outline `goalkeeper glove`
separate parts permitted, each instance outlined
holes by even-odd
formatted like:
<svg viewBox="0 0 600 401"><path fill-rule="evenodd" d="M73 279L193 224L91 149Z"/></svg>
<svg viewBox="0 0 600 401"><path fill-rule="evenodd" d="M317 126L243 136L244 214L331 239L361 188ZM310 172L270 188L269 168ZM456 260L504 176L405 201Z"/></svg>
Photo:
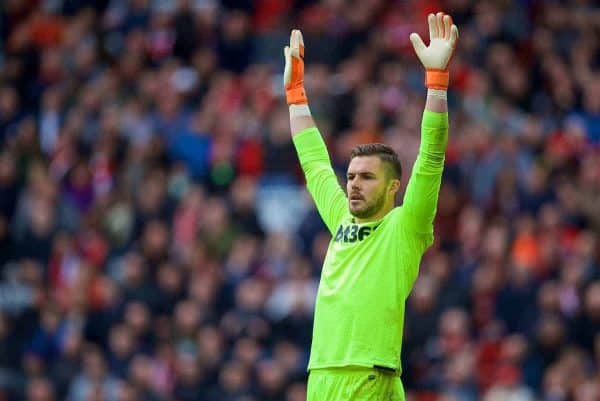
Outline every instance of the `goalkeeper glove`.
<svg viewBox="0 0 600 401"><path fill-rule="evenodd" d="M285 63L284 74L284 85L286 93L286 97L288 105L297 104L295 105L307 104L308 101L304 87L304 44L301 32L298 30L293 30L290 37L290 45L284 48Z"/></svg>
<svg viewBox="0 0 600 401"><path fill-rule="evenodd" d="M458 37L458 28L453 24L450 16L438 11L437 15L429 14L428 19L430 38L430 43L427 48L420 36L416 33L411 33L410 38L418 58L426 69L426 78L425 83L426 87L430 89L447 90L449 81L448 65L453 55Z"/></svg>

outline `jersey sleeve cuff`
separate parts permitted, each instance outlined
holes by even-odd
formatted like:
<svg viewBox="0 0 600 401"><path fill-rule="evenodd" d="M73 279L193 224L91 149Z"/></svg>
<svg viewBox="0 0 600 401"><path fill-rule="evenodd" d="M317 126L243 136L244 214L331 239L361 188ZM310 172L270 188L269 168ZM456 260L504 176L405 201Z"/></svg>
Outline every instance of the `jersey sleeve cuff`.
<svg viewBox="0 0 600 401"><path fill-rule="evenodd" d="M425 110L423 114L422 125L428 128L448 128L448 112L436 112Z"/></svg>

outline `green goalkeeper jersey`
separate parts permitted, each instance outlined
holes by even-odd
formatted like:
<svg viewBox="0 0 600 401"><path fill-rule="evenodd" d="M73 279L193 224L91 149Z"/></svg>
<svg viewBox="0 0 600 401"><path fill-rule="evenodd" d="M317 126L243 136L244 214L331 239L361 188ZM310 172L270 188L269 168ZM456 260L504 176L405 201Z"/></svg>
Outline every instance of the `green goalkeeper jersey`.
<svg viewBox="0 0 600 401"><path fill-rule="evenodd" d="M425 111L422 122L421 146L406 191L402 206L395 208L380 220L361 224L356 223L349 211L347 199L332 168L326 147L317 128L308 128L292 138L307 182L307 186L320 214L332 236L324 263L316 302L312 344L308 369L354 365L370 367L376 365L399 369L406 299L416 279L422 254L433 243L433 224L441 181L448 130L448 114Z"/></svg>

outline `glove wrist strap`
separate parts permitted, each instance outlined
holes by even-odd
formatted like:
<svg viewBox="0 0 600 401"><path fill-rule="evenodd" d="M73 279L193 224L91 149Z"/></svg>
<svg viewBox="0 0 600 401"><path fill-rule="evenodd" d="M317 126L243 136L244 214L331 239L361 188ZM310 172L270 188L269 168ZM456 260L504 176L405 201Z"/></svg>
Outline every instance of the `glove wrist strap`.
<svg viewBox="0 0 600 401"><path fill-rule="evenodd" d="M449 83L449 73L447 69L443 70L439 69L426 69L425 85L428 89L447 90Z"/></svg>
<svg viewBox="0 0 600 401"><path fill-rule="evenodd" d="M295 104L307 104L308 101L304 87L300 86L294 88L286 89L286 99L288 105Z"/></svg>

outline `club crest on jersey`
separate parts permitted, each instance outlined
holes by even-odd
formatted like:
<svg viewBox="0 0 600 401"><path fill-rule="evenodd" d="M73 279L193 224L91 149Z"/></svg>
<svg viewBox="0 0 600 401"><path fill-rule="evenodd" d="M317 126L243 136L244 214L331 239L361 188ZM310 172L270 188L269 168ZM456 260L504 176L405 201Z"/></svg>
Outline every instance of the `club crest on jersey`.
<svg viewBox="0 0 600 401"><path fill-rule="evenodd" d="M377 229L378 225L374 226L365 226L361 227L356 224L352 224L346 226L340 225L335 236L334 241L337 242L349 243L353 243L357 241L362 241Z"/></svg>

